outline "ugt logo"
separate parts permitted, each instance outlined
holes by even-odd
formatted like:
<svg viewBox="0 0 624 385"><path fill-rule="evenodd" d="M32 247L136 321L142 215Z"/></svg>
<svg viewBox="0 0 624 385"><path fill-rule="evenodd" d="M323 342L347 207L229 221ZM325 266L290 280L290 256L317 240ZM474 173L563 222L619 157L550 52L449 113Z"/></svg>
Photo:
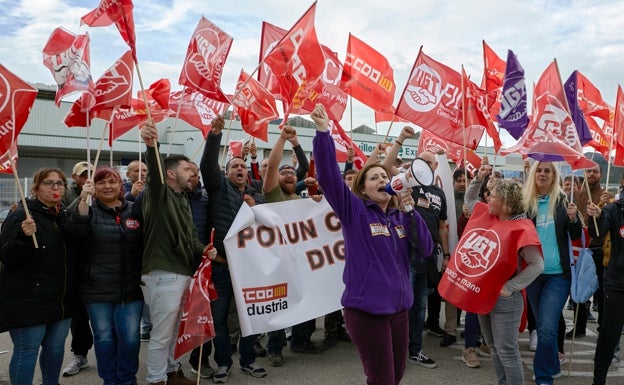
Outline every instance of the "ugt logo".
<svg viewBox="0 0 624 385"><path fill-rule="evenodd" d="M466 276L471 277L479 276L485 273L493 267L500 254L500 240L496 232L488 229L478 228L470 231L462 237L458 246L457 251L460 257L460 261L456 261L457 270Z"/></svg>

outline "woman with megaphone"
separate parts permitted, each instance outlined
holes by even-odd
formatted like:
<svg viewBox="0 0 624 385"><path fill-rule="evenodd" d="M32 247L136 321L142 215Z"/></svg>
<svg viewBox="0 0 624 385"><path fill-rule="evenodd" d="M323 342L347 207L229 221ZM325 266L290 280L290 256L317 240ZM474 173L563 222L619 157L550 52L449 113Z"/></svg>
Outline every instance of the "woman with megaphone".
<svg viewBox="0 0 624 385"><path fill-rule="evenodd" d="M316 162L318 180L327 200L340 220L345 243L345 265L343 277L345 288L341 301L344 308L344 318L348 332L359 353L368 384L390 385L399 384L405 371L408 349L408 312L413 300L409 274L409 264L411 253L423 257L428 256L434 245L422 217L413 211L406 213L396 208L392 195L385 190L389 181L388 172L381 164L369 163L358 173L351 189L343 182L338 164L335 159L335 147L333 138L328 130L329 120L324 107L318 103L311 115L318 128L313 143L313 151ZM410 194L403 194L401 198L404 205L415 205Z"/></svg>

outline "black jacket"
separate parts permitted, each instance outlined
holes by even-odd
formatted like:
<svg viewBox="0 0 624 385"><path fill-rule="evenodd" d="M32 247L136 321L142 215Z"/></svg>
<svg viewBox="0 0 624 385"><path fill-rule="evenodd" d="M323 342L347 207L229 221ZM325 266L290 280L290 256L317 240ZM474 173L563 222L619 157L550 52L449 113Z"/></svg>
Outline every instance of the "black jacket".
<svg viewBox="0 0 624 385"><path fill-rule="evenodd" d="M78 255L78 263L80 275L78 292L84 302L118 303L142 300L142 294L140 286L143 248L142 230L139 220L132 216L132 203L124 199L122 205L119 209L108 208L98 201L94 200L88 216L81 217L78 213L77 204L72 204L68 210L70 214L70 222L75 223L82 221L86 218L90 218L90 225L88 231L83 240L84 247Z"/></svg>
<svg viewBox="0 0 624 385"><path fill-rule="evenodd" d="M624 202L618 201L607 205L601 210L601 216L597 218L597 223L599 227L599 233L603 236L609 231L611 235L611 252L608 266L605 270L604 281L604 288L613 290L624 291L624 239L620 230L624 228ZM596 237L596 229L593 223L590 221L588 228L590 236Z"/></svg>
<svg viewBox="0 0 624 385"><path fill-rule="evenodd" d="M87 220L76 222L77 227L70 224L65 211L61 206L50 209L37 199L27 199L27 206L36 224L36 236L38 248L34 247L32 237L26 237L21 228L21 223L26 217L24 208L20 205L16 211L9 214L2 226L0 237L0 298L0 332L10 329L51 323L72 317L76 294L76 261L74 247L80 234L87 225Z"/></svg>

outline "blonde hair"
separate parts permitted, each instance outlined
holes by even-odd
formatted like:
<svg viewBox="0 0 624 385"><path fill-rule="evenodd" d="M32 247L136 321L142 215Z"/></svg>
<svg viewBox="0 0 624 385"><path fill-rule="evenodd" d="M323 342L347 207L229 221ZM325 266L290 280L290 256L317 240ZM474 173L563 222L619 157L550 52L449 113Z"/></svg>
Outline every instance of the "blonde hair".
<svg viewBox="0 0 624 385"><path fill-rule="evenodd" d="M536 185L536 170L541 165L549 165L553 173L552 183L548 193L549 198L548 217L554 217L555 209L557 204L560 199L566 199L560 183L560 171L558 166L552 162L544 162L538 161L533 164L530 169L528 174L523 193L527 216L531 219L537 215L538 207L538 199L540 194Z"/></svg>

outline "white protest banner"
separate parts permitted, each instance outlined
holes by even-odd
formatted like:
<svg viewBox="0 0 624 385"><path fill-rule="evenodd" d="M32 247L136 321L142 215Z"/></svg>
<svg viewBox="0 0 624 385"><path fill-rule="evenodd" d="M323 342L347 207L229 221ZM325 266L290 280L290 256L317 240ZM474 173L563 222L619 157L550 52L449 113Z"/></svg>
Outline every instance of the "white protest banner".
<svg viewBox="0 0 624 385"><path fill-rule="evenodd" d="M325 199L318 203L309 198L283 202L257 205L253 207L243 204L224 241L226 249L242 334L246 336L280 329L319 317L341 308L340 299L344 289L342 274L344 267L344 244L340 222Z"/></svg>

